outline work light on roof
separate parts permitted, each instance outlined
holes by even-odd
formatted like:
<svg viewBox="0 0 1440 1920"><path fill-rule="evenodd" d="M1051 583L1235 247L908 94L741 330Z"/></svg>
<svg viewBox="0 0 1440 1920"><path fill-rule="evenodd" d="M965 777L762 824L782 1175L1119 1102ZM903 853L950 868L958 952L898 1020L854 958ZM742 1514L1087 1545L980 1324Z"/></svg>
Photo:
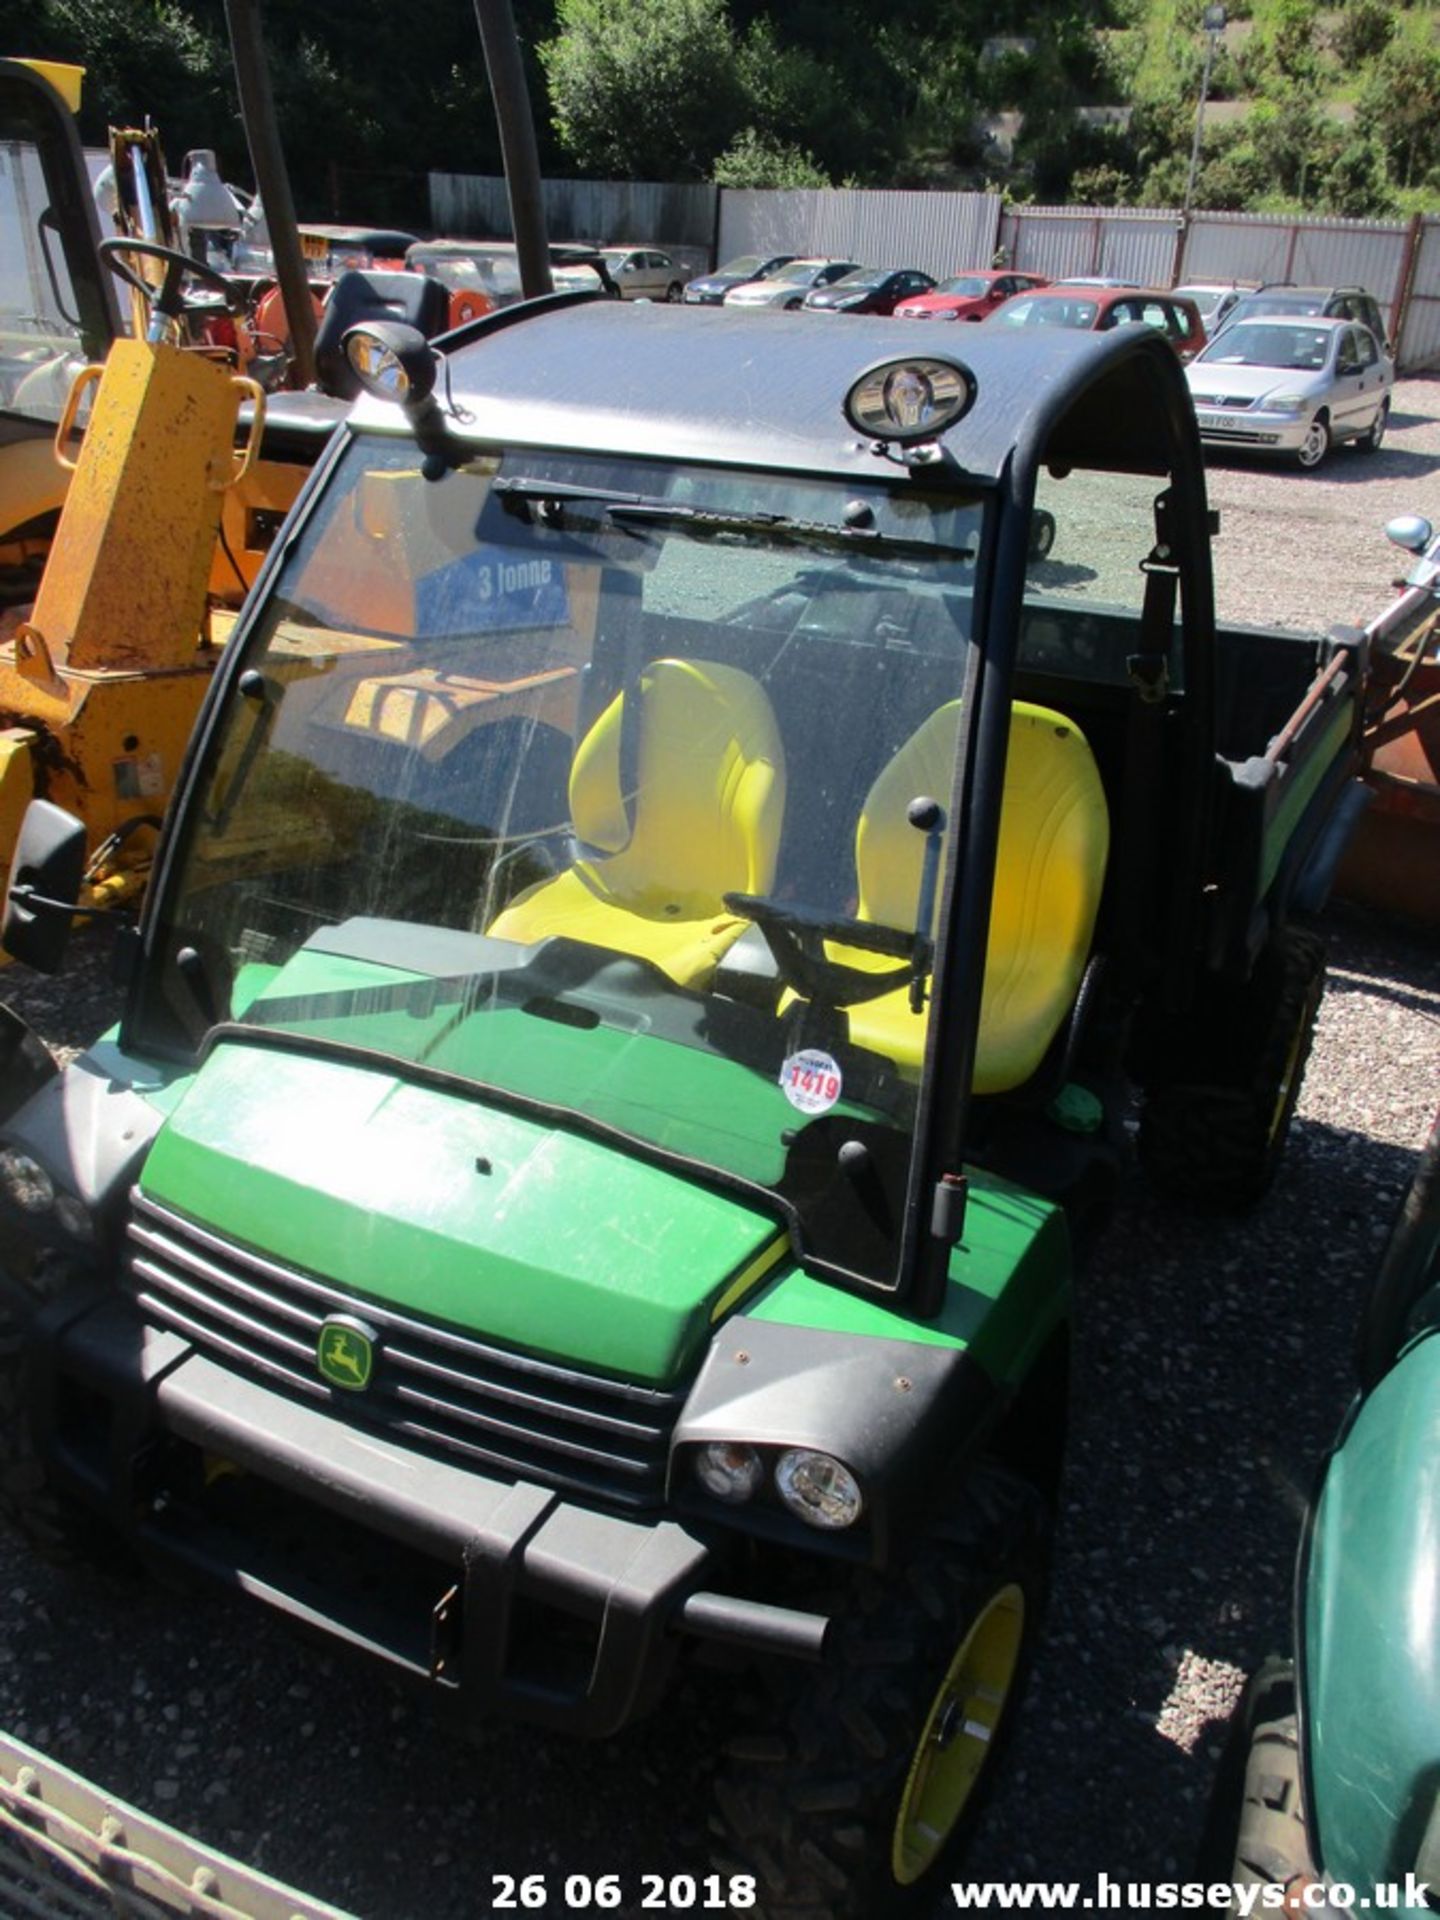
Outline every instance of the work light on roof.
<svg viewBox="0 0 1440 1920"><path fill-rule="evenodd" d="M849 390L844 411L850 424L866 436L900 442L932 439L965 415L975 398L975 382L968 369L954 362L932 358L888 361L868 370Z"/></svg>
<svg viewBox="0 0 1440 1920"><path fill-rule="evenodd" d="M397 322L371 322L354 325L342 336L341 348L364 390L380 398L397 401L411 410L425 401L432 391L435 377L435 356L426 338L416 329Z"/></svg>

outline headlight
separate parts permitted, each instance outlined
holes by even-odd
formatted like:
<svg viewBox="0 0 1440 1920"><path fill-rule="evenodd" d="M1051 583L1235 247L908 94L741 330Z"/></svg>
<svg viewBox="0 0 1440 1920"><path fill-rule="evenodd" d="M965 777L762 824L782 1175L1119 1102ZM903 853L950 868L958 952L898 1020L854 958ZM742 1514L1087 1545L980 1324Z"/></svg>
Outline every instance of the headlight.
<svg viewBox="0 0 1440 1920"><path fill-rule="evenodd" d="M738 1443L709 1443L700 1449L695 1461L695 1472L701 1483L712 1496L731 1504L740 1504L752 1498L761 1483L762 1469L759 1455L753 1447Z"/></svg>
<svg viewBox="0 0 1440 1920"><path fill-rule="evenodd" d="M786 1506L809 1525L830 1531L850 1527L859 1518L864 1505L858 1484L849 1469L830 1455L809 1450L791 1449L782 1454L775 1468L775 1486Z"/></svg>
<svg viewBox="0 0 1440 1920"><path fill-rule="evenodd" d="M1263 410L1280 413L1297 414L1304 412L1312 403L1310 397L1302 394L1285 394L1271 397L1261 403Z"/></svg>
<svg viewBox="0 0 1440 1920"><path fill-rule="evenodd" d="M0 1190L11 1203L27 1213L41 1214L49 1211L56 1201L54 1183L44 1168L30 1156L14 1149L7 1149L0 1153Z"/></svg>

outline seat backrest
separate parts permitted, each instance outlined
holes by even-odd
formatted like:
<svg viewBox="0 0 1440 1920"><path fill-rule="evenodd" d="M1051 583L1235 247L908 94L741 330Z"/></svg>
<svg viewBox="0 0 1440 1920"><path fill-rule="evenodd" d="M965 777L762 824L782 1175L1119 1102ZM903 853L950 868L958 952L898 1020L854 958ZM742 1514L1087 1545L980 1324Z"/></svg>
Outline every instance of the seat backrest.
<svg viewBox="0 0 1440 1920"><path fill-rule="evenodd" d="M639 895L653 888L716 910L725 891L765 892L773 881L785 800L785 761L773 710L760 682L738 668L703 660L654 660L602 712L576 750L570 777L571 815L580 840L601 855L607 889ZM634 794L624 793L622 734L634 727ZM625 703L639 699L639 712L626 719Z"/></svg>
<svg viewBox="0 0 1440 1920"><path fill-rule="evenodd" d="M1103 885L1109 840L1108 808L1092 751L1078 727L1057 711L1019 702L1012 707L987 955L985 990L986 1015L1002 1010L1007 981L1027 974L1033 987L1037 968L1049 981L1048 999L1067 1004L1083 971ZM911 800L925 794L948 804L953 778L961 702L954 701L932 713L900 748L872 785L857 826L856 853L860 919L906 928L914 927L926 837L906 819Z"/></svg>
<svg viewBox="0 0 1440 1920"><path fill-rule="evenodd" d="M351 400L361 391L358 379L340 349L341 337L353 326L364 321L398 321L415 327L428 338L446 330L450 299L444 285L422 274L402 271L364 271L351 268L337 277L325 306L315 337L315 360L320 383L326 392Z"/></svg>

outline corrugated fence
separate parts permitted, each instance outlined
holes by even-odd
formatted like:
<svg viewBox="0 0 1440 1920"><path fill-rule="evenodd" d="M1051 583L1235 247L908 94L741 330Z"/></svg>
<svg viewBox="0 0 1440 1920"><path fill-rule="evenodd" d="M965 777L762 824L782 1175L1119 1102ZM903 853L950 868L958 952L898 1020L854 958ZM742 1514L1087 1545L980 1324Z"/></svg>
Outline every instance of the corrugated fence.
<svg viewBox="0 0 1440 1920"><path fill-rule="evenodd" d="M782 252L844 258L878 266L912 267L942 278L990 261L997 243L1001 202L996 195L857 190L747 191L724 190L720 197L718 253L721 261L747 254Z"/></svg>
<svg viewBox="0 0 1440 1920"><path fill-rule="evenodd" d="M940 277L989 264L1001 248L1008 264L1050 276L1103 275L1161 287L1186 281L1290 280L1299 284L1360 285L1374 293L1387 317L1402 372L1440 368L1440 216L1418 216L1406 223L1200 212L1185 220L1178 210L1003 206L999 195L858 190L742 191L651 183L545 182L548 229L556 238L663 245L694 272L742 254L784 252L852 258L867 264L916 267ZM431 218L438 232L507 238L511 230L503 179L432 173Z"/></svg>
<svg viewBox="0 0 1440 1920"><path fill-rule="evenodd" d="M647 244L666 248L693 273L708 268L715 245L718 189L708 185L546 180L543 186L547 230L556 241L583 241L598 244ZM434 173L430 175L431 220L437 234L508 239L513 233L504 178Z"/></svg>
<svg viewBox="0 0 1440 1920"><path fill-rule="evenodd" d="M1105 210L1025 206L1007 209L1001 225L1001 240L1009 265L1056 279L1075 275L1122 277L1137 285L1171 285L1177 250L1177 215L1161 210Z"/></svg>

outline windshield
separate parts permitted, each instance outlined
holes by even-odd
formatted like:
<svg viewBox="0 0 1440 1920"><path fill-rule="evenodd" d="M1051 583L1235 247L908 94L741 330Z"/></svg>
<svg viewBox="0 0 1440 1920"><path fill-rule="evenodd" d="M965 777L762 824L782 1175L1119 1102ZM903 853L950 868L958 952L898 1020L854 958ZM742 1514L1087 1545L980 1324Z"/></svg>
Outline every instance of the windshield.
<svg viewBox="0 0 1440 1920"><path fill-rule="evenodd" d="M967 662L981 503L968 497L608 459L505 453L426 480L413 444L357 438L283 569L246 650L246 670L210 743L158 922L166 960L138 1008L143 1040L165 1050L193 1049L216 1021L237 1020L444 1075L475 1098L620 1141L775 1199L809 1248L890 1281L900 1242L837 1189L837 1146L860 1139L892 1216L904 1203L926 1015L925 991L946 833L909 824L905 808L922 790L948 804Z"/></svg>
<svg viewBox="0 0 1440 1920"><path fill-rule="evenodd" d="M974 298L984 297L989 290L990 283L980 276L970 275L957 277L941 282L935 291L946 294Z"/></svg>
<svg viewBox="0 0 1440 1920"><path fill-rule="evenodd" d="M765 258L760 256L741 256L728 262L717 270L717 277L736 277L748 279L758 277L768 264Z"/></svg>
<svg viewBox="0 0 1440 1920"><path fill-rule="evenodd" d="M833 291L869 289L880 287L893 277L893 270L872 269L861 267L847 274L833 284Z"/></svg>
<svg viewBox="0 0 1440 1920"><path fill-rule="evenodd" d="M1291 371L1321 371L1326 366L1334 334L1331 329L1259 322L1238 322L1230 325L1198 356L1197 363L1251 366Z"/></svg>
<svg viewBox="0 0 1440 1920"><path fill-rule="evenodd" d="M0 135L0 408L52 426L59 420L74 377L88 357L78 293L67 266L67 244L75 237L67 234L55 209L44 149L26 120L39 109L23 95L20 107L7 100ZM90 239L82 230L78 242L90 256ZM92 347L103 357L104 343L96 341Z"/></svg>
<svg viewBox="0 0 1440 1920"><path fill-rule="evenodd" d="M1203 320L1211 317L1220 304L1222 299L1229 289L1217 287L1191 286L1181 286L1174 289L1177 296L1185 297L1194 302Z"/></svg>
<svg viewBox="0 0 1440 1920"><path fill-rule="evenodd" d="M777 284L807 285L814 281L829 263L822 261L798 261L780 269L767 276L768 280Z"/></svg>
<svg viewBox="0 0 1440 1920"><path fill-rule="evenodd" d="M1018 327L1048 326L1087 329L1093 326L1098 310L1098 302L1083 298L1067 298L1048 295L1012 299L1002 304L990 318L990 324Z"/></svg>
<svg viewBox="0 0 1440 1920"><path fill-rule="evenodd" d="M1258 295L1249 297L1237 310L1240 317L1245 319L1270 314L1289 314L1303 317L1322 314L1325 302L1323 294L1307 295L1290 294L1286 295Z"/></svg>

